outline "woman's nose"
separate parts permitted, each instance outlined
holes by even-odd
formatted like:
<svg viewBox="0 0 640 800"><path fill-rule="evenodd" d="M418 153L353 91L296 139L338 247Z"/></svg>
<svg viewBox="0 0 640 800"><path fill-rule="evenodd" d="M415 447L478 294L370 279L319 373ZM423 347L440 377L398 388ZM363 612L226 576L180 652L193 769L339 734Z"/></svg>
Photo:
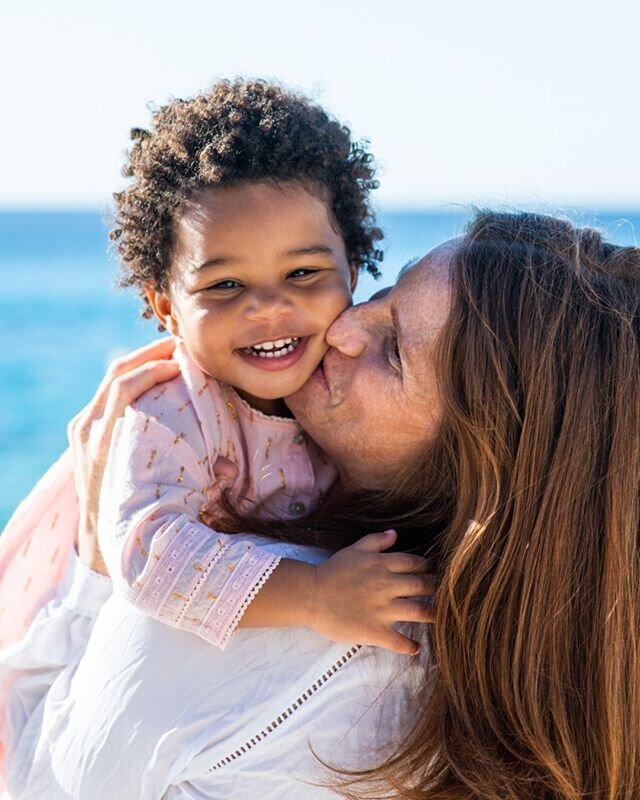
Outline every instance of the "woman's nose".
<svg viewBox="0 0 640 800"><path fill-rule="evenodd" d="M257 291L252 293L245 308L245 314L248 319L255 320L271 320L276 318L291 311L292 306L291 301L280 292L273 290L266 290L262 291Z"/></svg>
<svg viewBox="0 0 640 800"><path fill-rule="evenodd" d="M366 304L348 308L333 322L327 331L326 336L327 344L349 357L356 358L362 354L367 347L368 337L366 321L367 319Z"/></svg>

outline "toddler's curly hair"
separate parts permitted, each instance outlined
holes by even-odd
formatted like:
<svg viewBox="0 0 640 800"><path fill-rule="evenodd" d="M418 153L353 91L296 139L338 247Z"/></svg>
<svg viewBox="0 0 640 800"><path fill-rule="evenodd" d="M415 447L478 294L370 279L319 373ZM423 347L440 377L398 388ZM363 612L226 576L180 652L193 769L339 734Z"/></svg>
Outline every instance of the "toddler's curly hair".
<svg viewBox="0 0 640 800"><path fill-rule="evenodd" d="M369 193L377 187L374 163L365 143L352 140L350 131L308 98L270 82L238 79L218 81L210 92L186 100L176 99L154 112L149 130L136 128L131 131L132 146L122 174L134 180L124 190L113 195L116 203L115 224L110 234L122 263L121 286L137 286L144 303L143 317L153 316L144 292L144 285L151 282L157 290L167 291L174 239L174 223L188 199L206 187L227 186L244 181L299 181L321 188L344 241L349 262L377 276L382 255L375 243L383 238L369 203Z"/></svg>

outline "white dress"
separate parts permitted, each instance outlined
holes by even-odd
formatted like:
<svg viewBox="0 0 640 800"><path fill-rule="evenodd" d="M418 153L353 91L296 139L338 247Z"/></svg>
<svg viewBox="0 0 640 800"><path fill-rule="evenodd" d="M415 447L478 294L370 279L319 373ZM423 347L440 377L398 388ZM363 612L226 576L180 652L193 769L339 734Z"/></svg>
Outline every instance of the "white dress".
<svg viewBox="0 0 640 800"><path fill-rule="evenodd" d="M338 767L363 767L378 763L411 728L413 702L428 654L414 660L381 649L333 643L304 628L237 630L224 653L191 633L167 627L112 594L110 582L75 562L62 593L42 611L25 640L4 651L0 669L12 679L7 748L7 796L15 800L161 800L245 800L256 797L265 800L316 800L337 796L329 785L333 777L316 756ZM279 543L267 544L276 554L317 562L327 556L321 551Z"/></svg>

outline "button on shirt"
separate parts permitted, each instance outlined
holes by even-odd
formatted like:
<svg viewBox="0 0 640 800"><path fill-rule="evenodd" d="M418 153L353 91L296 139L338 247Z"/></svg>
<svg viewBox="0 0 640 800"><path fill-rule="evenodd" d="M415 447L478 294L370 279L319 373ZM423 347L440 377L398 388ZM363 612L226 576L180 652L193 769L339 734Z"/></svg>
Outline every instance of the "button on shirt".
<svg viewBox="0 0 640 800"><path fill-rule="evenodd" d="M305 514L306 510L305 504L299 501L295 501L290 504L289 509L290 514L295 517L303 516Z"/></svg>

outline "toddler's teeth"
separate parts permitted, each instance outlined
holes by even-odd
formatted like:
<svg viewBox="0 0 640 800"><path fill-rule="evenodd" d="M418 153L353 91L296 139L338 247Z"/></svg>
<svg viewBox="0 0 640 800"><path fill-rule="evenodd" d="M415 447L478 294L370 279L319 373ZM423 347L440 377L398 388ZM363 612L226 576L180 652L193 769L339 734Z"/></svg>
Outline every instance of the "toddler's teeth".
<svg viewBox="0 0 640 800"><path fill-rule="evenodd" d="M289 337L291 338L277 340L243 348L244 352L263 358L279 358L295 350L300 341L300 337Z"/></svg>

